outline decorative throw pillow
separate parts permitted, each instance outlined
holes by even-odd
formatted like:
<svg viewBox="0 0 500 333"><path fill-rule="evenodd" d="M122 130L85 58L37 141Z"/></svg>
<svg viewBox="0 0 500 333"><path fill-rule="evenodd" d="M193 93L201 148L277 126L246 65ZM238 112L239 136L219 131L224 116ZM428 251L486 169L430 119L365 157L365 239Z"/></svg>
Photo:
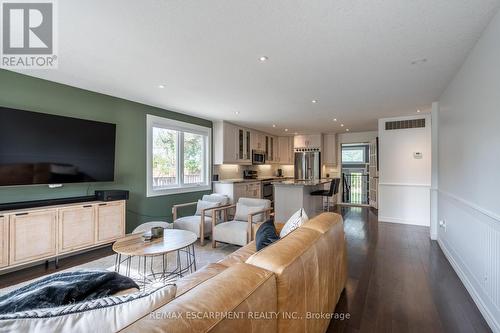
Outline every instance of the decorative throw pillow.
<svg viewBox="0 0 500 333"><path fill-rule="evenodd" d="M201 212L203 209L216 208L220 206L219 202L209 201L198 200L197 207L195 215L200 216L201 216ZM209 210L205 211L205 216L211 217L212 215L212 210Z"/></svg>
<svg viewBox="0 0 500 333"><path fill-rule="evenodd" d="M301 208L295 213L291 216L282 229L280 233L280 238L282 238L308 221L309 219L303 208Z"/></svg>
<svg viewBox="0 0 500 333"><path fill-rule="evenodd" d="M280 239L277 233L274 223L274 219L270 219L261 225L257 231L256 236L256 250L259 251L274 242Z"/></svg>
<svg viewBox="0 0 500 333"><path fill-rule="evenodd" d="M264 210L266 208L264 205L260 206L250 206L239 203L237 203L236 206L236 210L234 220L241 221L247 221L248 219L248 215L256 212ZM253 222L257 223L258 222L263 222L265 218L263 214L258 214L253 217Z"/></svg>
<svg viewBox="0 0 500 333"><path fill-rule="evenodd" d="M83 333L92 330L96 332L115 332L120 331L134 322L173 300L175 296L177 287L174 283L147 291L139 292L123 296L112 296L84 302L74 303L67 306L25 311L0 315L0 331L11 332L32 332L43 333L62 332Z"/></svg>

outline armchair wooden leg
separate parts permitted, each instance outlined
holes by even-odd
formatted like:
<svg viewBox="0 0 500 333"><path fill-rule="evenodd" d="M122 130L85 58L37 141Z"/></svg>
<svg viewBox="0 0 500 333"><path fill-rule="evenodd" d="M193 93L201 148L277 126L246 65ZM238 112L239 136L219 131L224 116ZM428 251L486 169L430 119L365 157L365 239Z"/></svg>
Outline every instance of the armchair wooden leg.
<svg viewBox="0 0 500 333"><path fill-rule="evenodd" d="M200 236L200 245L203 246L204 246L204 232L205 216L205 212L203 209L201 217L200 230L199 228Z"/></svg>
<svg viewBox="0 0 500 333"><path fill-rule="evenodd" d="M216 248L216 243L215 238L214 240L212 236L212 248Z"/></svg>

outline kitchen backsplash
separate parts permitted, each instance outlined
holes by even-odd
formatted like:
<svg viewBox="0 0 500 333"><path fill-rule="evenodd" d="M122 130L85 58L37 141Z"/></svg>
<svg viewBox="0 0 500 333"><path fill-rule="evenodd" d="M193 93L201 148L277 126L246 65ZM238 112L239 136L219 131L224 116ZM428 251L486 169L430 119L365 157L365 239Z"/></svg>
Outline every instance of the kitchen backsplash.
<svg viewBox="0 0 500 333"><path fill-rule="evenodd" d="M285 177L294 177L294 167L291 165L253 165L249 166L233 165L226 164L224 165L214 165L213 173L219 175L219 180L230 179L238 179L243 177L243 170L254 170L258 172L258 176L260 177L277 176L277 169L281 168Z"/></svg>

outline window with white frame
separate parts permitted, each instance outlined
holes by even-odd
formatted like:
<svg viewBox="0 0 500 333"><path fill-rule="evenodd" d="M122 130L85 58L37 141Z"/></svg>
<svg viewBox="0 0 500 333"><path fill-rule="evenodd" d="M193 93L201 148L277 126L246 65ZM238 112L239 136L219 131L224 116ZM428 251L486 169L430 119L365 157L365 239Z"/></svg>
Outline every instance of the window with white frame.
<svg viewBox="0 0 500 333"><path fill-rule="evenodd" d="M211 140L211 132L210 128L169 119L151 115L147 115L147 197L177 193L210 190Z"/></svg>
<svg viewBox="0 0 500 333"><path fill-rule="evenodd" d="M342 163L347 164L361 164L366 163L368 162L366 158L366 147L362 146L343 146L342 149Z"/></svg>

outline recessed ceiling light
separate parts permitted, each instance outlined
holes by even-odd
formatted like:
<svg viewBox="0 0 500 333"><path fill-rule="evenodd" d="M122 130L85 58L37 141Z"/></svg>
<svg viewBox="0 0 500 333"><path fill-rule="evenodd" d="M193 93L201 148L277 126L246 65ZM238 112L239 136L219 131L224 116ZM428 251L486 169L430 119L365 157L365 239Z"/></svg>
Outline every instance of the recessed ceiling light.
<svg viewBox="0 0 500 333"><path fill-rule="evenodd" d="M411 65L419 65L423 64L427 62L427 58L420 58L422 59L418 59L411 61Z"/></svg>
<svg viewBox="0 0 500 333"><path fill-rule="evenodd" d="M269 58L266 56L263 56L259 57L259 60L262 62L264 62L268 60Z"/></svg>
<svg viewBox="0 0 500 333"><path fill-rule="evenodd" d="M339 125L342 127L344 127L344 124Z"/></svg>
<svg viewBox="0 0 500 333"><path fill-rule="evenodd" d="M337 118L334 118L333 121L336 122L337 122Z"/></svg>
<svg viewBox="0 0 500 333"><path fill-rule="evenodd" d="M239 115L240 112L239 111L235 111L235 115Z"/></svg>
<svg viewBox="0 0 500 333"><path fill-rule="evenodd" d="M420 113L422 111L418 109L417 112L418 113Z"/></svg>
<svg viewBox="0 0 500 333"><path fill-rule="evenodd" d="M276 124L273 124L272 127L275 128L276 128Z"/></svg>
<svg viewBox="0 0 500 333"><path fill-rule="evenodd" d="M160 84L159 83L158 88L163 89L165 88L165 85L164 84Z"/></svg>
<svg viewBox="0 0 500 333"><path fill-rule="evenodd" d="M316 104L318 101L314 99L312 101L313 104Z"/></svg>
<svg viewBox="0 0 500 333"><path fill-rule="evenodd" d="M284 131L287 132L288 132L288 128L285 128Z"/></svg>
<svg viewBox="0 0 500 333"><path fill-rule="evenodd" d="M351 130L347 128L346 131L349 132Z"/></svg>

